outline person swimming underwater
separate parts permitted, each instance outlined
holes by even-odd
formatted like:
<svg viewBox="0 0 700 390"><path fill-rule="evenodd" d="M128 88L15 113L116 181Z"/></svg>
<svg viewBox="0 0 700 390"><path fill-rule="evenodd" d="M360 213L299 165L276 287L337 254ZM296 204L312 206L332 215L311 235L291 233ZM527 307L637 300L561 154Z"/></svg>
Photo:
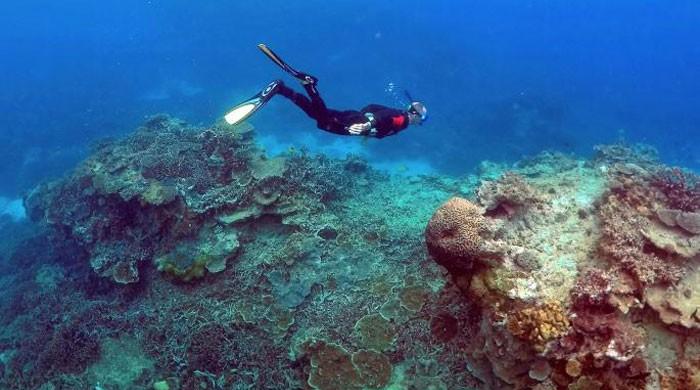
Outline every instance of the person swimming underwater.
<svg viewBox="0 0 700 390"><path fill-rule="evenodd" d="M421 124L427 120L427 110L424 104L413 100L407 92L406 95L411 102L405 110L401 110L376 104L370 104L360 110L349 110L341 111L327 108L316 87L318 81L314 76L295 70L264 44L258 44L259 49L275 63L285 71L300 81L308 96L298 93L284 84L280 79L272 82L259 93L235 107L224 117L228 124L238 124L249 117L266 103L269 99L278 94L287 98L307 114L311 118L316 120L318 128L339 135L356 135L380 138L396 134L405 129L410 125Z"/></svg>

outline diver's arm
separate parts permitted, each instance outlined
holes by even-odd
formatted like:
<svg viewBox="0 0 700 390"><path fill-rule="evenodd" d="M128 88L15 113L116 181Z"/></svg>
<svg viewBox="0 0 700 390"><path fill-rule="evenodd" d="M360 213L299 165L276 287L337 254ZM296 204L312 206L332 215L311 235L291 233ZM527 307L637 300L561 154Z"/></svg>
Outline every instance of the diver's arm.
<svg viewBox="0 0 700 390"><path fill-rule="evenodd" d="M381 138L395 134L407 128L409 124L408 115L405 111L403 111L387 107L373 104L362 109L362 112L367 116L372 116L372 130L365 135Z"/></svg>

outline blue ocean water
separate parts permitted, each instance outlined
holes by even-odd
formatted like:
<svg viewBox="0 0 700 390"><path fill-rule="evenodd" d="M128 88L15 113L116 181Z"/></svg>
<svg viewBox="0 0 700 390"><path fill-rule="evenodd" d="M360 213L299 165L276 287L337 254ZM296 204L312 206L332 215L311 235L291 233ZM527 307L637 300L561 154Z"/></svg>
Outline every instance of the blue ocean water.
<svg viewBox="0 0 700 390"><path fill-rule="evenodd" d="M658 148L665 162L695 168L700 167L700 48L696 42L700 32L700 3L693 1L463 1L306 1L302 3L277 0L262 2L155 0L100 1L72 0L57 2L6 0L0 16L0 196L13 199L43 178L62 174L87 153L87 147L97 139L128 133L148 115L162 111L197 124L208 124L221 117L225 110L277 78L291 80L256 50L256 43L266 42L294 66L318 77L321 92L330 106L341 109L358 108L370 103L394 104L385 89L391 82L427 103L431 121L394 137L367 142L321 133L310 120L284 99L275 99L252 119L260 139L272 153L291 144L342 155L348 151L361 154L382 167L411 163L416 170L463 174L483 160L510 161L547 149L588 155L593 144L619 141L648 143Z"/></svg>

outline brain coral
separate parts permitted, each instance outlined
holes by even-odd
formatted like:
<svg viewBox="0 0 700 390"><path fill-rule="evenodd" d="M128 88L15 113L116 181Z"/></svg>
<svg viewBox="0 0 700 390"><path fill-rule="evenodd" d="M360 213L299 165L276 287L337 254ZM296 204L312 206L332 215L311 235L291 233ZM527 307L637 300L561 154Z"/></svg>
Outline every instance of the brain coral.
<svg viewBox="0 0 700 390"><path fill-rule="evenodd" d="M426 241L429 252L436 262L444 266L452 272L460 273L470 270L473 266L475 258L479 251L482 240L481 234L485 231L486 222L481 208L463 198L453 197L440 207L434 214L428 224L425 233Z"/></svg>

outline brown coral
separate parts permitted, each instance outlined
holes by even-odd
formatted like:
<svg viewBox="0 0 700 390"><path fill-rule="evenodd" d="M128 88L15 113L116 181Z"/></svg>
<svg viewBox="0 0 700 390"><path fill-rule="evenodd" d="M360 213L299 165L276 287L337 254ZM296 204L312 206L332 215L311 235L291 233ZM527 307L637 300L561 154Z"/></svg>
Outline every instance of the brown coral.
<svg viewBox="0 0 700 390"><path fill-rule="evenodd" d="M359 374L352 363L350 354L343 348L335 344L329 344L321 341L312 344L308 347L311 353L311 372L307 382L311 388L321 390L346 390L360 389L363 385Z"/></svg>
<svg viewBox="0 0 700 390"><path fill-rule="evenodd" d="M550 341L560 337L567 333L569 329L569 322L564 309L560 303L552 301L540 305L535 307L529 307L522 310L516 311L509 316L507 320L507 329L514 335L522 339L530 341L536 349L542 350L545 344Z"/></svg>
<svg viewBox="0 0 700 390"><path fill-rule="evenodd" d="M444 204L434 213L427 226L425 233L427 247L430 254L438 264L442 265L454 273L463 273L472 269L482 242L482 234L485 230L486 222L480 207L463 198L453 197Z"/></svg>
<svg viewBox="0 0 700 390"><path fill-rule="evenodd" d="M385 387L389 382L392 371L392 366L389 360L384 354L370 350L361 350L352 354L351 360L353 364L358 371L365 387L373 389L379 389Z"/></svg>
<svg viewBox="0 0 700 390"><path fill-rule="evenodd" d="M361 350L351 354L339 345L322 341L313 341L306 345L307 352L311 355L311 370L307 383L311 388L319 390L334 390L379 389L385 387L389 382L393 368L387 356L379 352L371 350Z"/></svg>
<svg viewBox="0 0 700 390"><path fill-rule="evenodd" d="M354 331L359 343L364 347L369 349L373 349L378 351L382 351L390 347L394 343L395 333L392 324L380 314L371 314L365 316L358 320L354 327Z"/></svg>

